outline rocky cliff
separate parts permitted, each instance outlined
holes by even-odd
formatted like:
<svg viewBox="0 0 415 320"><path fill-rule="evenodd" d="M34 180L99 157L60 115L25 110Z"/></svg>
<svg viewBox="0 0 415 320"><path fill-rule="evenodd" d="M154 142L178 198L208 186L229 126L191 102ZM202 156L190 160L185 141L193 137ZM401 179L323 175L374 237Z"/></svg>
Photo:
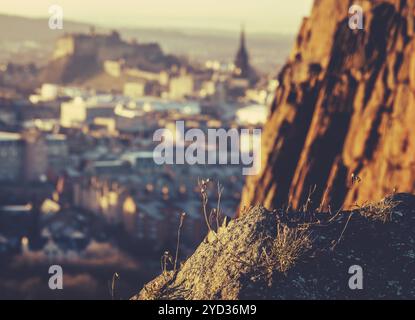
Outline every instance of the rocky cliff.
<svg viewBox="0 0 415 320"><path fill-rule="evenodd" d="M315 206L339 208L376 200L394 191L411 192L415 191L415 137L413 126L415 122L415 0L387 0L357 1L364 9L364 30L350 30L348 9L355 1L316 0L310 17L304 20L292 53L279 76L280 83L267 125L263 133L262 172L257 176L249 178L244 189L241 207L259 204L271 209L290 204L297 209L307 201L310 190L314 190L312 200Z"/></svg>
<svg viewBox="0 0 415 320"><path fill-rule="evenodd" d="M146 285L133 299L327 299L413 299L415 295L415 279L413 273L415 269L415 196L404 194L396 194L376 203L348 212L314 214L310 212L287 211L281 210L270 212L261 207L249 209L244 215L205 239L195 252L177 271L165 271L158 277Z"/></svg>

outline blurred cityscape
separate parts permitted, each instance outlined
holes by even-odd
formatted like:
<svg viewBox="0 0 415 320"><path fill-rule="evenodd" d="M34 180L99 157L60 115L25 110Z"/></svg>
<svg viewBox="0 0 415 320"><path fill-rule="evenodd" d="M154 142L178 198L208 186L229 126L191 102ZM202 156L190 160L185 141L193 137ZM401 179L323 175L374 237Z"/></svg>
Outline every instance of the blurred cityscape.
<svg viewBox="0 0 415 320"><path fill-rule="evenodd" d="M190 254L206 233L197 179L208 178L213 181L210 192L212 205L217 201L216 182L220 182L225 191L221 202L222 214L232 217L237 210L244 181L239 165L155 165L153 158L154 143L153 134L158 129L173 128L177 120L184 121L186 129L197 128L205 131L209 128L260 128L267 118L268 108L278 83L276 76L278 69L271 68L268 73L257 70L250 60L249 38L242 27L234 55L222 60L209 59L195 62L182 55L166 54L159 43L145 43L125 39L116 31L102 33L91 27L88 32L62 34L56 42L52 55L44 65L37 65L34 52L33 63L3 56L0 74L0 297L6 298L110 298L108 284L114 272L120 273L118 292L119 298L127 298L160 271L160 258L166 250L174 253L180 214L186 212L181 247L181 259ZM55 263L62 265L65 271L65 291L53 292L47 288L47 267Z"/></svg>

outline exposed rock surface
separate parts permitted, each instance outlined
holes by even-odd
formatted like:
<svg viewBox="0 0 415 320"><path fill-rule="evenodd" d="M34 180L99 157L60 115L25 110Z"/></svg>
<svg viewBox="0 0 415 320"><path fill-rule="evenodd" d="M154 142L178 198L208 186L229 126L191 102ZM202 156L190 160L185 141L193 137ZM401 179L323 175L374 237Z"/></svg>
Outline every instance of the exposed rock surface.
<svg viewBox="0 0 415 320"><path fill-rule="evenodd" d="M231 222L209 241L206 239L176 273L166 272L147 284L134 299L330 299L341 298L374 299L388 298L393 299L415 299L415 196L404 194L396 194L375 205L348 212L343 212L336 214L288 212L278 211L271 212L259 207L248 210L242 217ZM348 282L350 278L349 269L353 264L363 268L363 290L350 290ZM291 258L295 258L288 264L283 264ZM302 250L291 251L294 247ZM286 237L286 234L296 235Z"/></svg>
<svg viewBox="0 0 415 320"><path fill-rule="evenodd" d="M310 188L317 187L312 197L315 205L350 208L353 204L377 200L396 190L400 192L413 192L415 188L415 136L414 132L415 114L415 0L385 0L359 1L364 10L364 30L350 30L348 11L354 1L317 0L314 5L310 18L304 20L294 49L279 77L280 84L263 137L262 172L257 176L248 178L240 206L262 205L270 209L278 208L289 203L295 208L299 208L307 198ZM352 183L351 174L360 177Z"/></svg>

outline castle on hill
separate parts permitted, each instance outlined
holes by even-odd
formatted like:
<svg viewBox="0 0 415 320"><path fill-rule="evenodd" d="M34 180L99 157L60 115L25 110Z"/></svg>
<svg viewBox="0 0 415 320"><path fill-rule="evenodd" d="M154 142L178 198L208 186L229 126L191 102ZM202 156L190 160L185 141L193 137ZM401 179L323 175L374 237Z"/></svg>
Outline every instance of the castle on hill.
<svg viewBox="0 0 415 320"><path fill-rule="evenodd" d="M162 59L164 55L158 43L153 43L143 44L135 42L129 42L122 40L118 32L114 31L109 34L97 34L94 32L87 34L66 34L59 39L58 39L55 50L53 54L53 59L59 59L66 56L95 56L98 61L125 59L130 57L134 57L138 55L147 57L150 60L156 61Z"/></svg>
<svg viewBox="0 0 415 320"><path fill-rule="evenodd" d="M163 70L167 70L174 66L180 67L182 62L176 56L164 54L158 43L139 43L136 41L127 41L122 39L117 31L113 31L108 34L96 33L93 29L91 32L86 34L79 33L75 34L66 34L58 39L51 60L44 73L44 82L61 83L68 83L79 78L84 78L96 73L103 69L104 64L109 61L122 61L124 66L152 72L160 72Z"/></svg>

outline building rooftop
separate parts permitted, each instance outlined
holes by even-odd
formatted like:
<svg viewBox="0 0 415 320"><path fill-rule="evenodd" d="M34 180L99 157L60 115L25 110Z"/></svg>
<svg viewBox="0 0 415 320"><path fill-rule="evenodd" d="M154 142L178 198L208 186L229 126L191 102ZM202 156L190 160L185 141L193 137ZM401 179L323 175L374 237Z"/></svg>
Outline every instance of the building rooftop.
<svg viewBox="0 0 415 320"><path fill-rule="evenodd" d="M21 134L17 133L7 132L0 132L0 141L18 141L22 139L22 138Z"/></svg>
<svg viewBox="0 0 415 320"><path fill-rule="evenodd" d="M0 211L5 212L28 212L32 210L32 204L28 203L30 204L20 205L10 205L2 206L0 207Z"/></svg>
<svg viewBox="0 0 415 320"><path fill-rule="evenodd" d="M51 141L65 141L66 139L66 135L62 134L50 134L46 135L46 140Z"/></svg>
<svg viewBox="0 0 415 320"><path fill-rule="evenodd" d="M125 164L125 162L120 160L108 160L104 161L97 161L94 163L94 167L101 167L99 168L106 167L115 167L124 166Z"/></svg>

